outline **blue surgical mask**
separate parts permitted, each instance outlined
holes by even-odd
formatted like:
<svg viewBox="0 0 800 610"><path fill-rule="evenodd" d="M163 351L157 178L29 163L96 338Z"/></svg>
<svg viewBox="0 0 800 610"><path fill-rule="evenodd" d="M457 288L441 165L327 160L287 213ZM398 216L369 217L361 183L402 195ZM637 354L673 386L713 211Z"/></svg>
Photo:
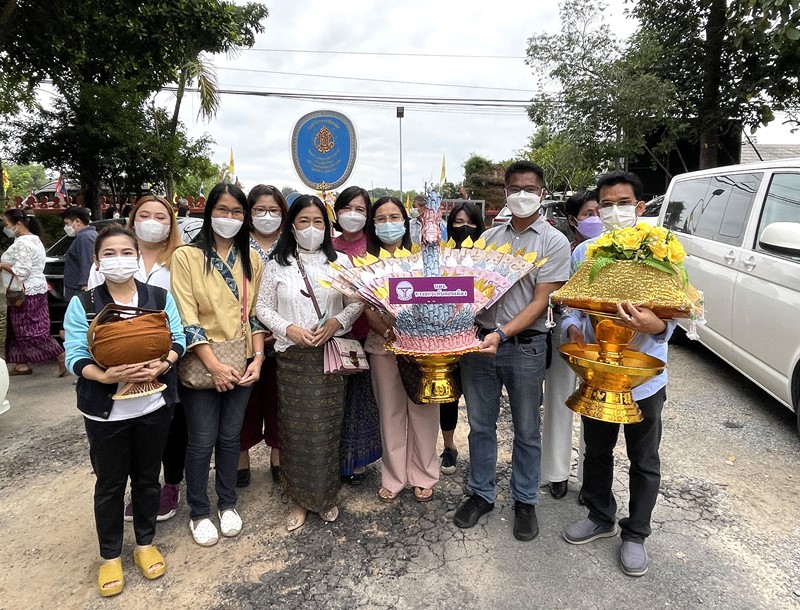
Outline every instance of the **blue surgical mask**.
<svg viewBox="0 0 800 610"><path fill-rule="evenodd" d="M405 225L403 221L396 222L389 222L375 225L375 229L376 235L384 244L389 245L399 242L403 237L405 233Z"/></svg>

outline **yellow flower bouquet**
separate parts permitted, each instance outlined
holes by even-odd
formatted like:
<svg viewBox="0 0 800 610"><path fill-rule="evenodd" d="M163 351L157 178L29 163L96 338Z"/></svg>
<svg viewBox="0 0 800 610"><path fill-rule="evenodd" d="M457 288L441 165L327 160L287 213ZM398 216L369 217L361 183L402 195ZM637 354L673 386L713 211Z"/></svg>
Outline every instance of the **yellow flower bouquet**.
<svg viewBox="0 0 800 610"><path fill-rule="evenodd" d="M601 270L616 261L630 261L643 264L660 271L678 276L684 289L688 284L688 276L683 263L686 254L685 250L675 234L663 227L650 225L646 223L640 223L634 228L616 229L603 234L595 241L587 246L586 259L592 263L589 272L589 283L593 283Z"/></svg>
<svg viewBox="0 0 800 610"><path fill-rule="evenodd" d="M553 301L568 307L614 314L618 303L629 300L635 305L651 308L662 319L702 316L702 294L691 286L683 262L687 254L675 234L662 227L656 227L640 222L636 227L612 230L603 234L587 246L585 261L565 285L551 295Z"/></svg>

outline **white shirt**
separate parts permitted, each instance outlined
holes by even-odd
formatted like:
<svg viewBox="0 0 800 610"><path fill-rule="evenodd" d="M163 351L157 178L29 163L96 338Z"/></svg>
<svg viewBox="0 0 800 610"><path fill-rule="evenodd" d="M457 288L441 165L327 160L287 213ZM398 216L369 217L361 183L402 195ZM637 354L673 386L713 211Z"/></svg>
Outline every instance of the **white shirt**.
<svg viewBox="0 0 800 610"><path fill-rule="evenodd" d="M149 274L146 272L143 259L140 255L139 260L139 269L134 278L144 283L162 288L170 292L170 273L168 269L155 262ZM92 265L90 272L87 286L87 290L91 289L105 282L105 278L99 271L95 265Z"/></svg>
<svg viewBox="0 0 800 610"><path fill-rule="evenodd" d="M110 416L106 419L89 415L83 412L83 416L89 419L102 422L127 420L148 414L164 406L166 403L163 397L163 391L152 395L122 400L114 400ZM115 301L118 305L124 305L138 307L138 290L129 303L122 303ZM121 390L125 384L123 383L118 383L117 392Z"/></svg>
<svg viewBox="0 0 800 610"><path fill-rule="evenodd" d="M276 340L274 349L279 353L296 344L285 335L288 326L293 325L311 330L319 321L312 300L302 294L307 291L306 285L301 275L295 259L291 257L289 266L282 266L272 259L267 263L262 278L256 308L257 318L274 333ZM363 310L363 303L343 298L342 294L332 288L326 288L320 284L319 279L330 281L338 274L329 264L324 253L320 251L312 253L301 253L300 256L311 286L320 308L329 318L334 317L342 324L342 329L335 334L341 336L347 333ZM353 268L348 256L337 252L337 263L343 267Z"/></svg>
<svg viewBox="0 0 800 610"><path fill-rule="evenodd" d="M44 275L45 257L45 249L39 237L32 234L18 236L0 258L1 262L11 265L17 277L24 285L24 291L26 295L35 295L47 293L47 283ZM4 270L2 276L3 286L7 288L11 278L11 274Z"/></svg>

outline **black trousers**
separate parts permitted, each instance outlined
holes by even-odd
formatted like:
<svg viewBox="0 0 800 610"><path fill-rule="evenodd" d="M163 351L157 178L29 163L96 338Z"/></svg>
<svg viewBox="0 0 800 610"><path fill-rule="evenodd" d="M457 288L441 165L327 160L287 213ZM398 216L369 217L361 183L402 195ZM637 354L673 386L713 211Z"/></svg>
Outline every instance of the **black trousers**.
<svg viewBox="0 0 800 610"><path fill-rule="evenodd" d="M642 541L651 534L651 517L657 498L661 479L659 449L662 432L662 412L667 392L662 388L650 397L636 402L645 417L641 423L623 425L629 463L629 517L619 520L622 540ZM584 466L583 498L589 511L589 518L598 525L611 526L616 520L616 503L612 490L614 464L613 451L618 439L619 425L583 417L585 449Z"/></svg>
<svg viewBox="0 0 800 610"><path fill-rule="evenodd" d="M183 482L187 442L187 433L186 420L182 403L178 402L174 407L174 411L162 457L165 484L177 485Z"/></svg>
<svg viewBox="0 0 800 610"><path fill-rule="evenodd" d="M458 401L453 401L455 402L440 403L440 426L442 431L453 431L456 429L458 420Z"/></svg>
<svg viewBox="0 0 800 610"><path fill-rule="evenodd" d="M135 539L138 545L150 545L154 537L160 497L160 487L159 478L162 454L169 430L173 407L163 406L155 411L140 417L119 421L97 421L84 418L90 449L90 459L96 478L94 494L94 512L101 557L105 559L113 559L120 556L122 549L124 525L124 498L127 481L130 476Z"/></svg>

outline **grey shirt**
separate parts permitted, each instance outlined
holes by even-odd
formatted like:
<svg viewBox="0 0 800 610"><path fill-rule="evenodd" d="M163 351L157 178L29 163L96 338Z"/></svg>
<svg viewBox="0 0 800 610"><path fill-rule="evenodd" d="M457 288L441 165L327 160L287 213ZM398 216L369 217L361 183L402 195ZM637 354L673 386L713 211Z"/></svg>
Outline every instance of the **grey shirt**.
<svg viewBox="0 0 800 610"><path fill-rule="evenodd" d="M536 283L566 282L570 276L570 268L571 252L568 239L541 216L532 224L520 233L515 230L510 221L500 226L491 229L482 235L487 244L495 244L499 247L510 242L513 253L523 247L527 252L538 252L537 260L547 257L547 262L540 268L535 268L526 276L514 284L508 292L492 307L476 316L476 323L483 328L491 330L507 323L532 302ZM546 315L543 314L529 329L545 332L549 329L545 327Z"/></svg>
<svg viewBox="0 0 800 610"><path fill-rule="evenodd" d="M68 300L82 291L82 287L88 285L89 277L94 255L94 246L97 236L97 232L94 226L89 225L76 234L73 242L65 253L64 268L64 297Z"/></svg>

